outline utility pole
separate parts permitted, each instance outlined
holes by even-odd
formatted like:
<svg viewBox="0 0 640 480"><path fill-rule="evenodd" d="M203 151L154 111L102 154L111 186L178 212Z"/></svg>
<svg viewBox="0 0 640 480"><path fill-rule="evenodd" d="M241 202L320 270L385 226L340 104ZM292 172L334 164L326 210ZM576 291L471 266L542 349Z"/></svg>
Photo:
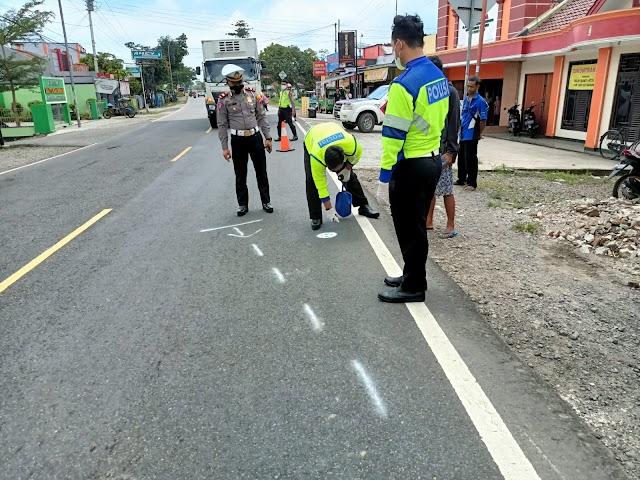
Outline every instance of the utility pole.
<svg viewBox="0 0 640 480"><path fill-rule="evenodd" d="M146 93L144 81L144 61L140 61L140 74L142 90L143 101L146 113L149 113L149 109L146 97Z"/></svg>
<svg viewBox="0 0 640 480"><path fill-rule="evenodd" d="M397 17L398 13L398 1L396 0L395 3L395 14Z"/></svg>
<svg viewBox="0 0 640 480"><path fill-rule="evenodd" d="M339 51L338 50L338 28L337 23L334 23L335 33L335 52Z"/></svg>
<svg viewBox="0 0 640 480"><path fill-rule="evenodd" d="M476 61L475 75L479 76L481 64L482 56L483 44L485 28L485 20L487 12L487 0L483 0L482 7L481 19L479 35L478 50L477 63Z"/></svg>
<svg viewBox="0 0 640 480"><path fill-rule="evenodd" d="M94 10L94 0L87 0L87 7L88 15L90 30L92 46L93 57L94 61L94 70L97 74L99 70L96 49L92 19L92 15L91 14Z"/></svg>
<svg viewBox="0 0 640 480"><path fill-rule="evenodd" d="M76 114L78 126L80 129L81 125L81 121L79 111L79 106L77 102L77 96L75 88L73 73L73 63L72 58L70 55L66 30L63 13L62 5L61 0L58 0L62 28L63 32L67 61L68 65L70 62L69 69L71 86L74 102L76 109Z"/></svg>

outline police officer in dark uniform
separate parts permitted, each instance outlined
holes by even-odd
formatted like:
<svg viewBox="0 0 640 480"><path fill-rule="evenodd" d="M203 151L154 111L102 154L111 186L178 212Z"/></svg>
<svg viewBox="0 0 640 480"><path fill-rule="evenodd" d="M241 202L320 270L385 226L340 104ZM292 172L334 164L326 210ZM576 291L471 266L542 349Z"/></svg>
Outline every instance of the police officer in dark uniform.
<svg viewBox="0 0 640 480"><path fill-rule="evenodd" d="M253 89L243 87L243 75L244 69L236 65L228 64L223 67L222 75L226 77L227 83L231 90L220 95L217 106L218 111L217 120L220 140L222 145L224 158L229 162L232 157L236 179L236 191L239 207L237 211L238 216L244 216L248 211L249 197L247 183L248 159L249 155L254 165L263 210L271 214L274 210L270 202L269 186L267 174L265 149L271 151L272 141L270 130L263 107L257 99ZM229 135L231 135L231 152L228 143ZM264 135L264 143L260 130Z"/></svg>

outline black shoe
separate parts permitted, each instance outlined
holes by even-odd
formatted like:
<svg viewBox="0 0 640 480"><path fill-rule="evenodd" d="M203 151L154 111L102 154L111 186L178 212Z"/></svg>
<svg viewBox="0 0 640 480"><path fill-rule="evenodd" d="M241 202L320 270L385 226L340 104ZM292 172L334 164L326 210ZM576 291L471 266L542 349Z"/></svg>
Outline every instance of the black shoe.
<svg viewBox="0 0 640 480"><path fill-rule="evenodd" d="M279 137L275 139L276 142L280 142L281 140L281 138Z"/></svg>
<svg viewBox="0 0 640 480"><path fill-rule="evenodd" d="M273 213L274 209L272 205L269 203L263 203L262 206L263 210L268 213Z"/></svg>
<svg viewBox="0 0 640 480"><path fill-rule="evenodd" d="M239 217L243 216L248 213L249 209L248 210L248 206L244 205L245 206L240 206L237 211L237 214Z"/></svg>
<svg viewBox="0 0 640 480"><path fill-rule="evenodd" d="M290 140L292 141L296 141L298 140L298 136L296 135Z"/></svg>
<svg viewBox="0 0 640 480"><path fill-rule="evenodd" d="M397 287L390 291L378 293L379 300L390 303L425 302L425 293L424 291L412 293L404 291L401 287Z"/></svg>
<svg viewBox="0 0 640 480"><path fill-rule="evenodd" d="M403 278L403 276L395 277L386 276L384 280L385 285L392 287L398 287L402 284ZM426 292L427 288L427 284L425 281L424 289Z"/></svg>
<svg viewBox="0 0 640 480"><path fill-rule="evenodd" d="M362 205L364 206L360 206L358 211L359 215L365 216L366 217L375 219L379 218L380 214L380 213L371 208L369 205Z"/></svg>
<svg viewBox="0 0 640 480"><path fill-rule="evenodd" d="M398 287L402 284L403 276L395 277L386 276L384 280L385 285L392 287Z"/></svg>
<svg viewBox="0 0 640 480"><path fill-rule="evenodd" d="M311 227L313 231L317 230L321 228L323 222L322 219L315 219L311 220Z"/></svg>
<svg viewBox="0 0 640 480"><path fill-rule="evenodd" d="M466 185L466 182L459 180L458 180L454 182L455 185L462 186Z"/></svg>

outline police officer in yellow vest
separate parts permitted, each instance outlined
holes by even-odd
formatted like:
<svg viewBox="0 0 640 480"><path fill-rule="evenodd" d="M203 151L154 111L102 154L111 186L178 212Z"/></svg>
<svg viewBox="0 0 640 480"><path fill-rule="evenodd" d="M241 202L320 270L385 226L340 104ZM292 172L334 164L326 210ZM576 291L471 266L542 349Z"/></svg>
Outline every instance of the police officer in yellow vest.
<svg viewBox="0 0 640 480"><path fill-rule="evenodd" d="M293 134L292 141L298 140L298 138L295 126L293 122L292 115L295 119L296 114L295 109L295 102L293 97L292 86L291 84L283 82L279 100L278 118L277 131L279 137L275 140L280 142L282 121L286 121L289 125Z"/></svg>
<svg viewBox="0 0 640 480"><path fill-rule="evenodd" d="M265 148L271 151L272 145L270 130L263 107L256 97L254 90L249 88L244 89L243 80L244 69L234 64L229 64L224 66L221 73L226 79L231 92L225 92L220 95L217 106L218 113L217 122L219 130L218 134L222 145L224 158L228 161L232 158L236 177L236 193L239 206L237 216L244 216L248 211L249 194L247 186L248 160L250 155L255 169L263 210L271 214L274 210L270 202L269 184L267 172ZM231 152L228 144L229 134L231 135ZM265 139L263 145L263 137L260 132L261 130Z"/></svg>
<svg viewBox="0 0 640 480"><path fill-rule="evenodd" d="M361 185L353 168L361 158L362 148L354 136L348 133L340 126L331 122L317 124L309 130L304 140L304 163L306 178L306 192L312 230L318 230L322 224L322 205L324 205L325 215L328 221L339 222L339 217L332 205L328 189L326 175L326 169L336 172L348 191L352 194L352 205L359 208L358 214L371 218L379 218L379 213L370 207Z"/></svg>
<svg viewBox="0 0 640 480"><path fill-rule="evenodd" d="M395 16L392 33L392 41L397 68L405 71L393 81L390 87L382 134L383 150L378 197L388 197L395 228L404 262L403 276L397 277L385 277L385 283L395 289L379 293L378 298L382 301L395 303L424 301L427 284L426 275L426 263L428 252L428 244L426 228L426 215L442 169L439 151L441 135L448 112L449 96L448 81L437 67L423 55L424 28L419 16Z"/></svg>

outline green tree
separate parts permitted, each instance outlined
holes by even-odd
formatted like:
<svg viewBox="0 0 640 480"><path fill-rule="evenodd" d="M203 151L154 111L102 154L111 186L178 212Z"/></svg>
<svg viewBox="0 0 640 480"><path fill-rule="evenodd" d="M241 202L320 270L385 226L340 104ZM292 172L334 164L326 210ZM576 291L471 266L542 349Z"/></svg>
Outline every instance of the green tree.
<svg viewBox="0 0 640 480"><path fill-rule="evenodd" d="M249 38L251 29L248 24L248 23L243 20L239 20L233 25L237 29L233 32L227 33L227 35L236 37L241 38Z"/></svg>
<svg viewBox="0 0 640 480"><path fill-rule="evenodd" d="M267 63L269 78L264 80L265 83L270 83L274 81L278 81L278 74L283 71L287 74L286 81L293 85L302 84L303 89L315 89L315 84L316 80L313 74L313 61L317 60L317 54L311 49L302 51L296 46L285 46L277 44L271 44L262 51L259 58Z"/></svg>
<svg viewBox="0 0 640 480"><path fill-rule="evenodd" d="M27 86L37 84L37 77L42 74L46 60L39 57L35 57L28 59L20 59L15 51L9 48L9 44L38 40L45 25L53 18L53 13L48 11L41 11L36 8L45 2L38 0L34 0L27 3L18 9L10 9L4 15L0 16L0 44L2 55L0 59L0 91L11 91L12 97L12 109L19 126L19 115L17 111L16 90L22 86Z"/></svg>
<svg viewBox="0 0 640 480"><path fill-rule="evenodd" d="M175 85L180 85L186 88L191 87L193 81L197 78L195 70L193 68L180 65L181 66L173 71L173 77Z"/></svg>
<svg viewBox="0 0 640 480"><path fill-rule="evenodd" d="M123 60L110 53L98 52L97 57L99 71L103 73L112 74L120 79L125 77L127 74ZM90 70L94 70L93 54L88 54L80 60L80 63L88 65Z"/></svg>

